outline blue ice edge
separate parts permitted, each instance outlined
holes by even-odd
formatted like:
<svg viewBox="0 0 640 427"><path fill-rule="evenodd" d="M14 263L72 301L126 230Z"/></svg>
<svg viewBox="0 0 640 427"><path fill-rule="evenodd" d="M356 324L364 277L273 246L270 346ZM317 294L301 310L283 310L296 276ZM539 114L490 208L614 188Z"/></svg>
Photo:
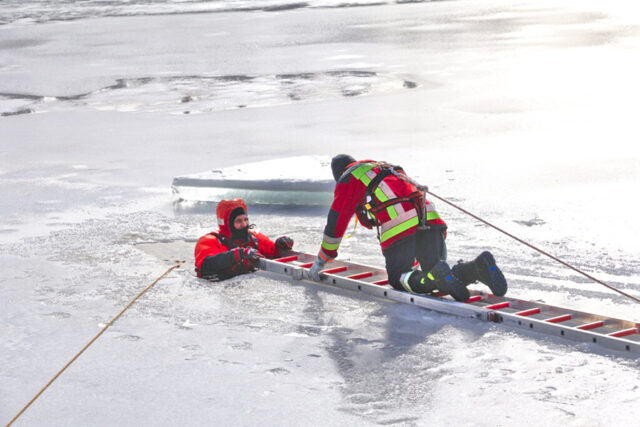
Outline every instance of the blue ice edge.
<svg viewBox="0 0 640 427"><path fill-rule="evenodd" d="M237 180L215 179L197 179L186 177L175 177L172 183L172 189L175 196L180 201L216 202L222 200L237 198L243 198L247 203L258 204L316 206L328 206L332 202L335 185L334 180L288 180L284 179L268 180Z"/></svg>

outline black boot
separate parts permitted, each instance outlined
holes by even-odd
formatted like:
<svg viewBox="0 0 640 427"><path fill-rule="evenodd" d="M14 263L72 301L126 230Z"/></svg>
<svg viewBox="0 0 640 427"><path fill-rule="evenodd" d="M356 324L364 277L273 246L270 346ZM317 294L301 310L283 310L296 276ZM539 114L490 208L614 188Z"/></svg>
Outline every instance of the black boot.
<svg viewBox="0 0 640 427"><path fill-rule="evenodd" d="M420 270L416 270L402 274L400 278L400 282L403 288L408 292L416 294L425 294L430 293L436 290L435 286L433 285L433 281L428 279L427 274Z"/></svg>
<svg viewBox="0 0 640 427"><path fill-rule="evenodd" d="M460 261L451 269L453 273L463 284L467 285L479 281L483 283L489 287L494 295L499 296L505 295L507 290L507 283L503 274L496 264L494 258L490 252L486 251L480 254L473 262L464 262Z"/></svg>
<svg viewBox="0 0 640 427"><path fill-rule="evenodd" d="M443 261L438 261L438 263L431 269L427 275L427 277L437 289L450 295L457 301L466 301L471 297L466 287L452 272L448 264Z"/></svg>
<svg viewBox="0 0 640 427"><path fill-rule="evenodd" d="M412 293L421 294L425 294L433 292L437 290L451 295L456 301L468 301L470 294L466 288L452 273L447 263L443 261L439 261L427 274L419 269L402 276L400 281L405 290Z"/></svg>

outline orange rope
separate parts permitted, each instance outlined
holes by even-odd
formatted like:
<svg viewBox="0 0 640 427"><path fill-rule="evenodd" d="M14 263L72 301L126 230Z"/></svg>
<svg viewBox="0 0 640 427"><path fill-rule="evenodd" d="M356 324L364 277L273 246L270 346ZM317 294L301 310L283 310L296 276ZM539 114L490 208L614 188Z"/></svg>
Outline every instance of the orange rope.
<svg viewBox="0 0 640 427"><path fill-rule="evenodd" d="M427 190L426 191L427 193L481 222L523 244L563 265L595 282L604 286L614 291L639 303L640 303L640 299L639 299L616 288L594 277L548 253L521 239L492 224L447 200Z"/></svg>
<svg viewBox="0 0 640 427"><path fill-rule="evenodd" d="M90 340L66 365L33 397L11 421L7 425L7 427L11 426L31 405L68 367L90 346L127 310L145 293L173 270L177 268L185 262L181 261L167 270L152 283L143 290L125 306L125 308L106 324L99 333Z"/></svg>
<svg viewBox="0 0 640 427"><path fill-rule="evenodd" d="M353 230L351 234L347 236L344 237L346 238L350 238L354 236L357 225L359 221L357 216L354 216L355 220L354 222L354 226Z"/></svg>

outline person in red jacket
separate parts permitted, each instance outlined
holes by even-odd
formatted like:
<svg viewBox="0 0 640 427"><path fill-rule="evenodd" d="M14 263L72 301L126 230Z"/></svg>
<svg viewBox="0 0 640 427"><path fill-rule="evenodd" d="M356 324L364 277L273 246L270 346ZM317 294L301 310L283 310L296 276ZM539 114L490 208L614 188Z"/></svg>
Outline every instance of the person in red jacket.
<svg viewBox="0 0 640 427"><path fill-rule="evenodd" d="M354 213L366 228L376 228L384 257L390 285L396 289L418 294L432 293L438 290L449 294L458 301L465 301L470 297L466 286L478 280L488 285L494 295L502 296L506 293L507 283L491 254L485 250L472 262L460 262L451 269L446 262L446 247L445 242L447 225L426 198L421 186L408 177L401 167L371 160L357 161L349 155L341 154L332 159L331 167L336 184L334 199L329 212L321 247L317 257L309 272L310 279L320 281L320 273L326 262L336 258L341 240ZM421 269L413 269L417 258Z"/></svg>
<svg viewBox="0 0 640 427"><path fill-rule="evenodd" d="M260 258L278 258L282 252L292 249L294 241L286 236L280 237L274 242L261 233L253 231L248 219L246 203L242 199L220 200L216 209L219 231L206 234L199 239L195 248L195 266L199 277L217 281L227 279L242 274L257 270Z"/></svg>

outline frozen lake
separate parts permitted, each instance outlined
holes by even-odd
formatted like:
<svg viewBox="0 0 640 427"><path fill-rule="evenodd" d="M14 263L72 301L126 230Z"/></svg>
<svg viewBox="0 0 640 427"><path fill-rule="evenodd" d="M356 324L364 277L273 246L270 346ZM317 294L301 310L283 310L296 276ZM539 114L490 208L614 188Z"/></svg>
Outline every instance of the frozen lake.
<svg viewBox="0 0 640 427"><path fill-rule="evenodd" d="M637 189L640 179L637 102L640 97L640 10L628 2L528 1L354 2L348 7L332 1L285 2L267 1L56 2L11 0L0 3L0 406L0 422L8 422L73 355L134 296L170 266L176 256L189 261L136 304L34 403L15 425L634 425L640 417L640 365L637 360L507 329L258 274L214 284L197 280L191 270L194 239L216 228L213 205L175 203L170 187L173 177L260 160L341 153L398 163L437 193L635 296L640 296L640 254ZM436 204L449 225L448 249L451 262L491 249L510 283L509 295L640 322L638 305L547 260L442 204ZM317 252L328 208L250 206L250 218L267 236L291 235L298 250ZM341 246L340 258L379 266L383 261L374 233L361 229Z"/></svg>

